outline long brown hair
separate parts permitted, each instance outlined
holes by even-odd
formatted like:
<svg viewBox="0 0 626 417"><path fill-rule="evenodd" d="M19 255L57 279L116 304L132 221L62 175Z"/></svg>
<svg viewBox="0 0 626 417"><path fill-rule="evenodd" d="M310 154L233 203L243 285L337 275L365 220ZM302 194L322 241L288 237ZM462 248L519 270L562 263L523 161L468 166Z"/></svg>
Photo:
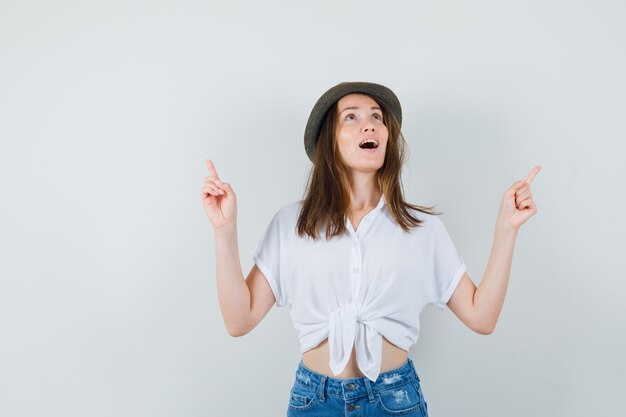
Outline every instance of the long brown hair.
<svg viewBox="0 0 626 417"><path fill-rule="evenodd" d="M308 235L316 240L319 227L326 226L326 239L346 234L345 216L350 206L350 169L341 159L335 135L335 126L337 118L337 103L336 101L326 114L321 127L316 147L313 165L309 173L301 210L297 224L297 232L299 236ZM443 213L431 211L434 206L424 207L404 202L401 178L401 169L406 159L405 150L407 146L400 129L398 121L382 102L369 94L364 94L369 96L377 102L383 112L383 121L389 133L384 162L377 172L377 183L385 198L388 210L398 225L406 232L415 227L419 227L423 221L411 215L408 208L438 216Z"/></svg>

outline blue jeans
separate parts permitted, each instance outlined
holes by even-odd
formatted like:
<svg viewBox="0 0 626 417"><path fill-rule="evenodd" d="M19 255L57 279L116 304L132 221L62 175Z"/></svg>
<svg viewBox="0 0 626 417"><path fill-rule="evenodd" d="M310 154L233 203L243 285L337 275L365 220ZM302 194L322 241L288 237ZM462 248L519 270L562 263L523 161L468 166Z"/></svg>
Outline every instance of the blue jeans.
<svg viewBox="0 0 626 417"><path fill-rule="evenodd" d="M380 374L374 383L365 377L346 379L338 379L319 374L305 367L301 360L297 369L295 381L290 393L287 417L302 416L320 417L335 416L360 417L395 416L408 416L423 417L427 416L427 405L424 399L420 384L420 380L414 368L412 360L408 358L407 362L401 367Z"/></svg>

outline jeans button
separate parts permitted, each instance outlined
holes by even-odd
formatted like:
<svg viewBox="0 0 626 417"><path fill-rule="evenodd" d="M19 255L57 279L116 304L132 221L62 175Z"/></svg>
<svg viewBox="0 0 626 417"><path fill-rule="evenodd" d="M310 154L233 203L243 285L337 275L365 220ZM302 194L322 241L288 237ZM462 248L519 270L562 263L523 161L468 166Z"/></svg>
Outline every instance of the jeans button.
<svg viewBox="0 0 626 417"><path fill-rule="evenodd" d="M357 385L351 383L351 384L348 385L348 389L352 391L355 391L353 390L357 389Z"/></svg>

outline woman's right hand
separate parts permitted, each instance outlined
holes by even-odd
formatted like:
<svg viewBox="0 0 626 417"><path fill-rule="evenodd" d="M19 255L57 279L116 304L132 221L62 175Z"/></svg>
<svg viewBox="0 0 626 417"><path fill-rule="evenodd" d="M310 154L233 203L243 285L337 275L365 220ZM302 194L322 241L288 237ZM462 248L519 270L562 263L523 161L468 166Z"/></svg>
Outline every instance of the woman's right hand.
<svg viewBox="0 0 626 417"><path fill-rule="evenodd" d="M236 196L230 185L231 184L219 182L219 177L211 160L206 160L207 165L210 175L205 177L205 181L201 191L203 205L208 218L212 223L215 231L236 224Z"/></svg>

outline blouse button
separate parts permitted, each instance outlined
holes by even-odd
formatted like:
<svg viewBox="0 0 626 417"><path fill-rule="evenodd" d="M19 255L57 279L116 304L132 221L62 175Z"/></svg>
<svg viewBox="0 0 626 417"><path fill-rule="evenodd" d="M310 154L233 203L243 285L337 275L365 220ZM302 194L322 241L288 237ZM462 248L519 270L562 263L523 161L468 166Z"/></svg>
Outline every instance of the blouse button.
<svg viewBox="0 0 626 417"><path fill-rule="evenodd" d="M357 273L359 270L359 268L354 268L353 271L355 273Z"/></svg>

